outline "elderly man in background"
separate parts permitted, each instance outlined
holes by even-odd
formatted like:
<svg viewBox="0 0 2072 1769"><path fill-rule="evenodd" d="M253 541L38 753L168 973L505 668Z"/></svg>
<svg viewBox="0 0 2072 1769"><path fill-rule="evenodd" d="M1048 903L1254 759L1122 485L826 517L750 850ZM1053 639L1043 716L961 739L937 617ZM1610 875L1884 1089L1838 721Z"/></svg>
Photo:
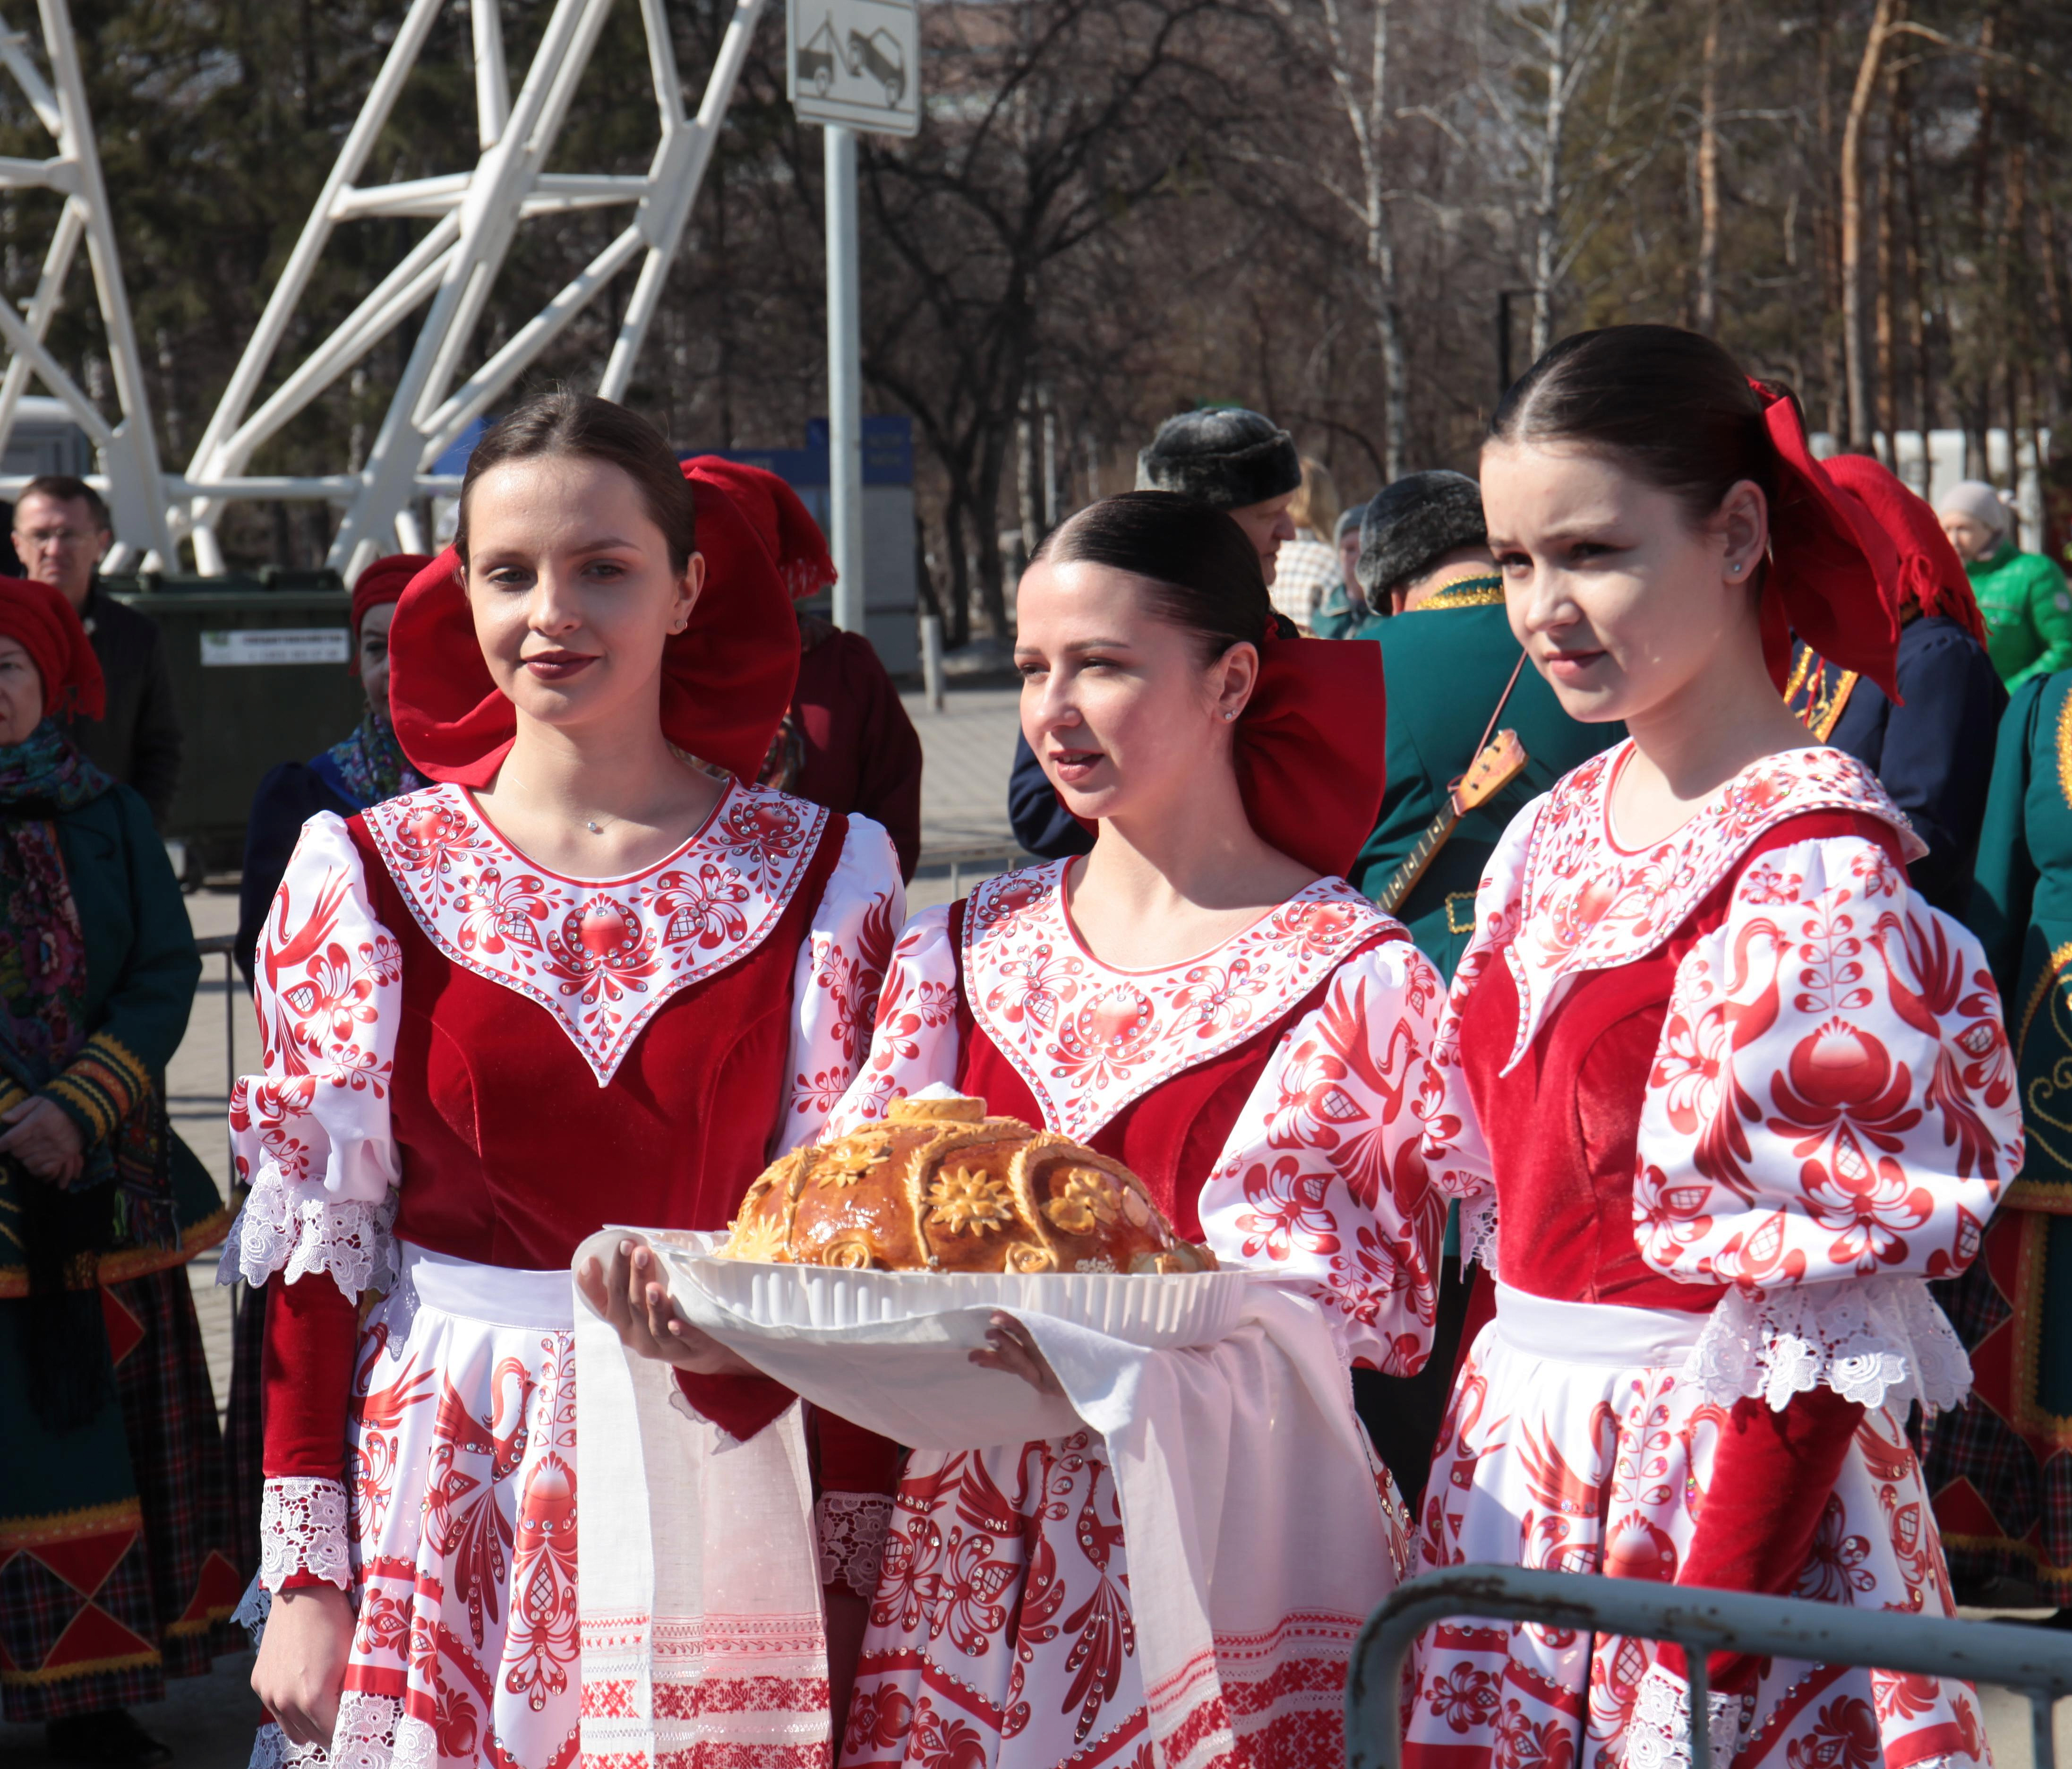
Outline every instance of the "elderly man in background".
<svg viewBox="0 0 2072 1769"><path fill-rule="evenodd" d="M1282 541L1270 579L1270 597L1276 611L1292 621L1304 636L1318 636L1317 623L1322 603L1340 579L1334 526L1338 518L1339 502L1334 478L1322 463L1304 456L1301 461L1301 483L1287 509L1295 530L1293 539Z"/></svg>
<svg viewBox="0 0 2072 1769"><path fill-rule="evenodd" d="M1338 517L1334 537L1338 561L1337 574L1318 604L1314 626L1314 636L1327 639L1375 636L1371 630L1378 620L1393 611L1386 607L1378 611L1371 609L1359 586L1358 567L1361 544L1361 524L1367 505L1360 503L1344 510Z"/></svg>
<svg viewBox="0 0 2072 1769"><path fill-rule="evenodd" d="M142 796L159 830L163 830L179 780L183 745L163 639L155 622L109 597L97 582L97 566L113 541L106 504L86 481L70 475L44 475L30 481L14 508L12 543L27 578L57 588L79 615L89 636L105 685L105 710L100 718L78 718L70 726L71 734L87 759Z"/></svg>
<svg viewBox="0 0 2072 1769"><path fill-rule="evenodd" d="M2062 570L2046 557L2020 551L2012 531L2012 513L1994 487L1983 480L1963 480L1937 500L1936 515L1964 566L1986 627L1988 653L2010 694L2029 681L2072 666L2072 599Z"/></svg>

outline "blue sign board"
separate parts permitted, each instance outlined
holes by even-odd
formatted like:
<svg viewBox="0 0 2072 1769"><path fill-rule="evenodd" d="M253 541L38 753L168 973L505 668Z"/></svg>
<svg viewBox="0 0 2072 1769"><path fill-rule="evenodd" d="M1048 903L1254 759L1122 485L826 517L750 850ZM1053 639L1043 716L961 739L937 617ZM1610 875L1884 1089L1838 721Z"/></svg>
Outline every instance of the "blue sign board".
<svg viewBox="0 0 2072 1769"><path fill-rule="evenodd" d="M828 422L822 418L808 421L805 447L796 449L693 450L716 453L724 459L760 467L779 475L796 488L828 486ZM863 481L865 485L911 485L913 479L912 420L905 414L865 417L863 420Z"/></svg>

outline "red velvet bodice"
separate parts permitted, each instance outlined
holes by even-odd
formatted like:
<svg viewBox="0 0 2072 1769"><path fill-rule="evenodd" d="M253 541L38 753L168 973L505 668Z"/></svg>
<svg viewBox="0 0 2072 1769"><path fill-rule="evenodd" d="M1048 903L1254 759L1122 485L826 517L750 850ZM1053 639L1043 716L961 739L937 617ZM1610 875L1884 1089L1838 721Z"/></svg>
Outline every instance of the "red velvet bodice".
<svg viewBox="0 0 2072 1769"><path fill-rule="evenodd" d="M1697 941L1723 924L1737 878L1762 853L1820 837L1855 835L1880 842L1900 862L1897 837L1886 824L1850 813L1819 813L1782 822L1752 845L1735 867L1663 944L1643 958L1575 976L1513 1071L1499 1072L1515 1039L1519 1001L1510 969L1500 958L1486 966L1462 1008L1459 1043L1463 1072L1494 1168L1498 1198L1500 1276L1504 1285L1551 1299L1700 1311L1712 1307L1719 1290L1663 1277L1645 1265L1634 1238L1633 1195L1641 1105L1679 968Z"/></svg>
<svg viewBox="0 0 2072 1769"><path fill-rule="evenodd" d="M582 1054L543 1009L447 958L420 928L359 817L347 825L362 856L372 909L402 946L402 1010L396 1043L393 1128L404 1174L395 1231L400 1239L445 1254L524 1269L565 1266L586 1236L610 1220L719 1231L765 1162L788 1080L793 973L811 921L843 847L847 820L832 817L793 898L767 938L740 963L679 990L648 1022L606 1088L601 1088Z"/></svg>

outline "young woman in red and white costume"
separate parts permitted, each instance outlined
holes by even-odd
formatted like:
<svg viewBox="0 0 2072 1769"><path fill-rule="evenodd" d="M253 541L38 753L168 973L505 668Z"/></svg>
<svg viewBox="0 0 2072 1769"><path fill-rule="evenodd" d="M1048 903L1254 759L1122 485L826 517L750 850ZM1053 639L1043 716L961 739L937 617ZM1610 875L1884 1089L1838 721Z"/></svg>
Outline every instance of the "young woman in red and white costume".
<svg viewBox="0 0 2072 1769"><path fill-rule="evenodd" d="M1790 632L1890 689L1897 634L1879 578L1897 568L1888 541L1812 460L1790 398L1747 380L1715 344L1667 327L1619 327L1565 340L1506 396L1482 455L1482 496L1515 631L1574 717L1626 722L1630 739L1572 772L1517 817L1486 870L1436 1059L1444 1087L1429 1143L1434 1179L1486 1228L1497 1309L1461 1369L1424 1504L1420 1566L1496 1561L1947 1615L1951 1598L1932 1516L1903 1428L1910 1404L1952 1405L1969 1382L1964 1356L1923 1282L1963 1270L2021 1150L2000 1006L1977 942L1910 891L1905 866L1922 848L1870 772L1840 751L1810 747L1778 695ZM1428 1632L1414 1660L1407 1748L1420 1769L1687 1762L1689 1688L1681 1650L1626 1639L1462 1621ZM1902 1767L1985 1757L1975 1697L1954 1681L1714 1654L1708 1724L1716 1763Z"/></svg>
<svg viewBox="0 0 2072 1769"><path fill-rule="evenodd" d="M239 1172L253 1188L232 1248L245 1278L269 1286L263 1587L273 1598L253 1681L273 1718L254 1760L568 1769L579 1750L572 1254L607 1219L717 1228L771 1153L814 1136L856 1070L902 898L894 855L882 829L741 781L752 778L791 695L798 639L776 562L717 488L687 480L647 423L606 401L559 393L529 403L488 433L469 463L455 546L410 584L393 625L392 704L405 752L436 785L344 819L323 814L306 826L258 946L257 990L266 1072L239 1082L231 1113Z"/></svg>
<svg viewBox="0 0 2072 1769"><path fill-rule="evenodd" d="M1090 856L1005 876L909 924L887 976L870 1060L830 1131L877 1119L890 1100L942 1084L1115 1156L1142 1177L1181 1233L1268 1281L1284 1325L1251 1324L1212 1349L1151 1355L1139 1392L1174 1395L1149 1426L964 1453L915 1452L899 1487L840 1758L845 1769L939 1762L1005 1769L1118 1764L1326 1764L1339 1756L1343 1676L1353 1635L1401 1565L1403 1521L1385 1506L1350 1401L1350 1364L1410 1374L1429 1351L1442 1203L1424 1181L1416 1109L1442 985L1400 927L1336 876L1359 849L1379 801L1381 673L1373 648L1280 637L1252 549L1227 516L1149 492L1092 505L1051 536L1022 581L1017 645L1024 730L1067 808L1099 830ZM1000 1314L980 1360L1058 1393L1060 1384L1028 1328ZM1164 1458L1180 1471L1177 1504L1143 1468ZM1182 1550L1187 1541L1215 1543L1212 1577Z"/></svg>

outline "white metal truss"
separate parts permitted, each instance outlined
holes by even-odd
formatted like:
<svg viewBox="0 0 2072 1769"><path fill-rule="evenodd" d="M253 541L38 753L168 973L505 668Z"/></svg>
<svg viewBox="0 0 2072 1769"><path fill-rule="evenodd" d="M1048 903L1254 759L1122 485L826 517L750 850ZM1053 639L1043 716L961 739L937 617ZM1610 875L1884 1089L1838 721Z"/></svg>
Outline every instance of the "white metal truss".
<svg viewBox="0 0 2072 1769"><path fill-rule="evenodd" d="M393 549L423 549L414 501L451 485L428 470L612 279L639 259L638 278L600 380L602 396L623 397L746 55L763 0L738 0L695 117L687 117L663 0L639 0L660 138L644 175L597 175L543 171L614 0L557 0L517 98L510 97L497 0L469 0L480 154L472 171L367 187L356 181L446 0L412 0L388 55L183 479L166 482L206 575L225 569L213 527L224 504L235 498L319 499L345 506L329 559L351 581L368 561ZM251 455L428 300L432 303L361 471L302 478L249 475ZM635 206L628 224L501 348L463 379L462 361L521 220L622 204ZM435 224L343 321L252 409L333 228L343 222L376 216L429 218ZM41 0L47 18L64 0Z"/></svg>
<svg viewBox="0 0 2072 1769"><path fill-rule="evenodd" d="M116 570L138 562L148 566L172 557L166 497L139 355L66 0L38 0L50 80L47 83L27 52L26 36L0 19L0 59L57 147L56 156L42 160L0 157L0 189L49 189L65 197L34 294L23 310L0 297L0 339L9 356L0 383L0 451L4 450L31 376L64 404L97 450L117 541L104 566ZM119 421L112 426L47 349L45 341L82 240L85 244L105 335Z"/></svg>

